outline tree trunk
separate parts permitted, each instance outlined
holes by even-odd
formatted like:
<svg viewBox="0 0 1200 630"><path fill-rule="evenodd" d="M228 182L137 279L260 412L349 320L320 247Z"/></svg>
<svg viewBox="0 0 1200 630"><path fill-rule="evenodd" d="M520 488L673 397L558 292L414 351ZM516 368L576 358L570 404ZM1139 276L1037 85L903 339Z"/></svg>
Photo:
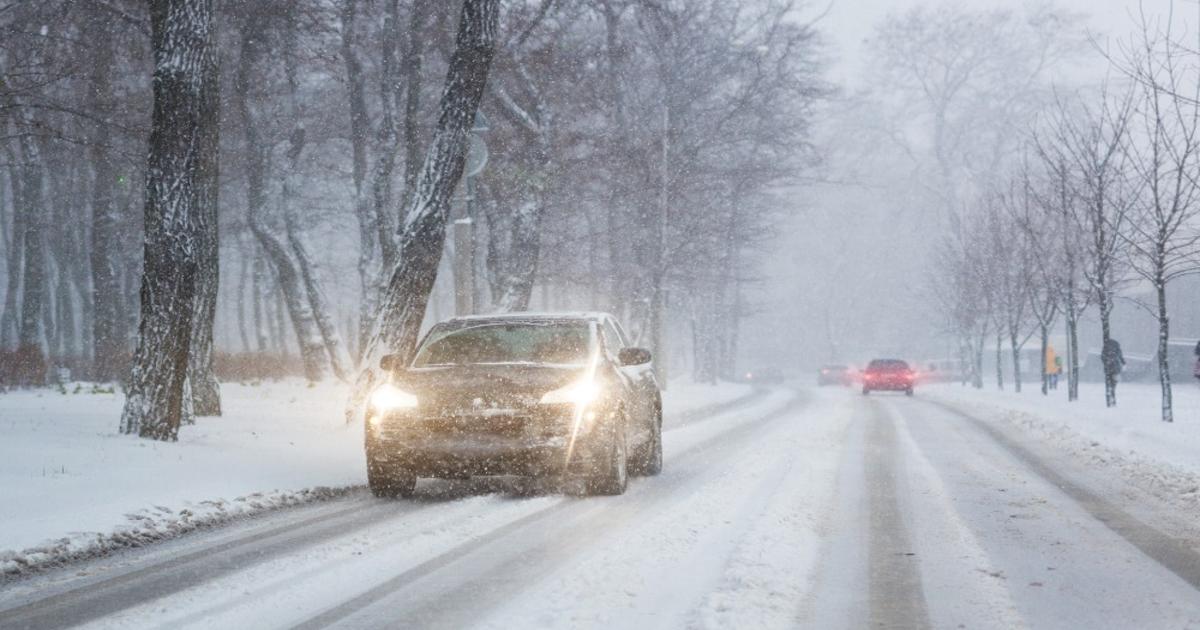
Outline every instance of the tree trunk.
<svg viewBox="0 0 1200 630"><path fill-rule="evenodd" d="M12 206L11 239L6 255L6 289L3 313L0 317L0 350L11 350L17 347L18 317L20 281L23 274L24 230L25 215L24 208L25 203L21 185L21 178L16 158L12 154L8 154L10 183L10 197Z"/></svg>
<svg viewBox="0 0 1200 630"><path fill-rule="evenodd" d="M90 151L94 175L92 194L92 222L90 254L93 310L92 331L93 352L91 377L98 381L112 381L118 379L123 368L126 349L125 317L116 256L118 249L120 222L115 189L116 179L115 162L110 150L111 137L108 124L97 124ZM95 113L104 114L112 110L111 68L114 54L111 28L99 13L91 17L97 24L92 70L91 107Z"/></svg>
<svg viewBox="0 0 1200 630"><path fill-rule="evenodd" d="M1066 318L1068 342L1068 401L1074 401L1078 399L1079 373L1078 330L1078 317L1072 300L1068 305Z"/></svg>
<svg viewBox="0 0 1200 630"><path fill-rule="evenodd" d="M43 173L39 148L36 143L24 138L21 143L23 156L20 167L22 208L17 210L25 215L22 224L23 257L21 302L17 342L18 385L43 385L46 376L45 315L49 311L45 243L43 231L46 210L43 189Z"/></svg>
<svg viewBox="0 0 1200 630"><path fill-rule="evenodd" d="M247 326L245 307L245 297L248 289L249 271L249 260L244 250L240 257L240 265L236 304L236 320L242 351L248 353L253 351Z"/></svg>
<svg viewBox="0 0 1200 630"><path fill-rule="evenodd" d="M411 5L409 26L401 61L401 68L405 91L403 124L404 174L404 192L400 207L408 207L415 189L420 168L420 127L419 123L421 96L422 72L425 44L425 29L431 8L431 0L413 0Z"/></svg>
<svg viewBox="0 0 1200 630"><path fill-rule="evenodd" d="M1002 391L1004 390L1003 362L1003 334L998 330L996 337L996 350L995 354L997 383L998 389Z"/></svg>
<svg viewBox="0 0 1200 630"><path fill-rule="evenodd" d="M260 252L255 252L252 276L252 311L257 353L264 354L270 349L270 334L266 301L267 292L265 263Z"/></svg>
<svg viewBox="0 0 1200 630"><path fill-rule="evenodd" d="M413 196L403 215L403 230L400 237L401 255L392 267L382 298L382 310L373 327L364 362L350 405L347 421L357 418L375 382L378 358L388 349L406 359L412 356L443 251L450 200L463 172L469 133L485 88L494 50L499 0L464 0L455 49L451 57L439 110L438 123Z"/></svg>
<svg viewBox="0 0 1200 630"><path fill-rule="evenodd" d="M1097 299L1100 318L1102 339L1101 350L1102 360L1104 355L1103 350L1108 347L1111 336L1111 330L1110 317L1112 305L1112 298L1102 275L1097 290ZM1114 365L1110 362L1101 360L1104 374L1106 407L1114 407L1117 403L1115 394L1119 366Z"/></svg>
<svg viewBox="0 0 1200 630"><path fill-rule="evenodd" d="M1050 367L1047 363L1047 358L1049 342L1048 335L1048 326L1044 323L1040 325L1039 331L1041 358L1040 362L1041 370L1041 386L1040 390L1043 395L1048 395L1049 387L1049 375L1048 371Z"/></svg>
<svg viewBox="0 0 1200 630"><path fill-rule="evenodd" d="M213 370L214 323L219 291L219 236L218 215L220 96L218 66L215 61L205 69L211 74L205 79L213 88L204 93L203 112L205 128L212 131L200 137L199 173L197 177L200 186L196 212L198 237L197 242L197 268L195 313L189 359L188 382L190 392L191 410L195 416L221 416L221 405L219 384Z"/></svg>
<svg viewBox="0 0 1200 630"><path fill-rule="evenodd" d="M1013 363L1013 377L1014 391L1021 394L1021 364L1020 357L1021 345L1018 340L1018 334L1010 331L1010 346Z"/></svg>
<svg viewBox="0 0 1200 630"><path fill-rule="evenodd" d="M1173 422L1172 388L1169 364L1169 316L1167 306L1166 282L1160 269L1155 279L1155 283L1158 309L1157 316L1159 326L1158 337L1158 367L1161 392L1161 419L1165 422Z"/></svg>
<svg viewBox="0 0 1200 630"><path fill-rule="evenodd" d="M145 241L138 342L121 423L121 431L159 440L176 440L182 419L197 287L197 240L200 236L197 213L203 212L209 190L205 138L216 135L215 117L207 115L206 106L218 86L212 83L217 56L214 48L213 9L211 0L150 0L150 10L155 67L153 84L154 104L149 145L145 215Z"/></svg>
<svg viewBox="0 0 1200 630"><path fill-rule="evenodd" d="M352 177L355 191L354 208L358 223L360 242L357 268L359 277L360 297L360 308L356 346L353 350L354 357L359 358L365 345L369 324L376 315L374 305L377 289L376 256L377 230L372 208L366 189L367 153L370 130L365 94L365 80L357 49L358 35L356 23L357 0L345 0L342 16L341 51L346 71L350 120L352 156Z"/></svg>

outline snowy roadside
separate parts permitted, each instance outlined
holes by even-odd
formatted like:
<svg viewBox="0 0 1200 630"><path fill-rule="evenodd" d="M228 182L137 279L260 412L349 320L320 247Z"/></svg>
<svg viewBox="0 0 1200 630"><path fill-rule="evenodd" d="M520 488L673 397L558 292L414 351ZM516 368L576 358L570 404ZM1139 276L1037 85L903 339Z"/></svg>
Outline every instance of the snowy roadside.
<svg viewBox="0 0 1200 630"><path fill-rule="evenodd" d="M115 431L123 396L95 390L89 385L69 386L66 393L48 389L0 394L0 429L6 438L0 442L0 577L101 554L114 549L141 545L261 512L341 496L364 483L361 427L343 425L341 411L346 395L345 385L327 383L310 388L298 380L256 385L226 384L222 390L226 414L221 418L202 418L196 426L183 429L179 443L161 443L120 435ZM750 395L749 386L733 384L711 386L673 381L663 400L668 416L690 413Z"/></svg>
<svg viewBox="0 0 1200 630"><path fill-rule="evenodd" d="M1193 383L1177 384L1173 391L1175 423L1160 421L1160 391L1157 384L1125 383L1118 386L1118 408L1105 408L1102 384L1081 383L1079 401L1068 403L1064 384L1045 398L1036 387L1027 387L1021 395L1011 391L979 390L952 385L929 386L922 391L922 396L948 404L973 416L990 421L1010 423L1038 440L1067 453L1093 467L1111 470L1177 508L1200 515L1200 389Z"/></svg>

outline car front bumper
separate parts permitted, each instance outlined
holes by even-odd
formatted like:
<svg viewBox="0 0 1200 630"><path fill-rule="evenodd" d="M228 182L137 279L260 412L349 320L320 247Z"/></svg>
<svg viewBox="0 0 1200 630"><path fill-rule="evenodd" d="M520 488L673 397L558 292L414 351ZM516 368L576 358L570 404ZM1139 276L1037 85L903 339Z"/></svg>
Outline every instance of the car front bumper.
<svg viewBox="0 0 1200 630"><path fill-rule="evenodd" d="M402 466L422 477L454 477L500 475L538 476L589 471L601 457L605 444L603 427L582 421L580 431L574 433L572 413L519 413L512 416L482 418L467 416L420 418L393 415L374 425L368 423L367 448L372 459L378 462Z"/></svg>

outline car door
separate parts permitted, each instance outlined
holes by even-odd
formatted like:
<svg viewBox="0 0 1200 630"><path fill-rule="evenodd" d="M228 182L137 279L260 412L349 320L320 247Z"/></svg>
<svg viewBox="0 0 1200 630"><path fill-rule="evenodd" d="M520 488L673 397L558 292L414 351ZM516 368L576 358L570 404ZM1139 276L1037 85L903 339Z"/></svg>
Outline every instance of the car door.
<svg viewBox="0 0 1200 630"><path fill-rule="evenodd" d="M637 435L636 442L641 445L651 439L659 403L659 389L651 363L627 366L620 365L618 357L614 357L617 367L629 385L632 405L631 414ZM613 355L619 354L620 350L629 346L628 339L618 322L611 318L604 318L601 329L607 344L611 344Z"/></svg>

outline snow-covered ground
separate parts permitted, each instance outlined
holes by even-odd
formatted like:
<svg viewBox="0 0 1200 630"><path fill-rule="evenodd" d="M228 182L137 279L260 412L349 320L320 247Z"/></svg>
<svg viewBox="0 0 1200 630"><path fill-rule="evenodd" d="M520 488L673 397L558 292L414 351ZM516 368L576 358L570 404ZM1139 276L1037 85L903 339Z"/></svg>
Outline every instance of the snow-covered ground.
<svg viewBox="0 0 1200 630"><path fill-rule="evenodd" d="M1011 397L944 387L921 388L915 397L831 387L798 391L779 386L717 412L687 414L664 429L664 468L659 476L633 479L622 496L576 498L512 479L424 481L411 500L377 500L360 488L335 499L260 515L164 542L10 580L0 587L0 627L127 629L240 627L635 628L1200 628L1200 528L1104 467L1065 452L1013 418ZM692 400L712 404L719 396L693 394ZM672 397L688 396L688 388L675 388Z"/></svg>
<svg viewBox="0 0 1200 630"><path fill-rule="evenodd" d="M250 385L228 384L222 387L225 416L200 419L197 425L183 428L179 443L161 443L118 434L117 429L123 397L85 385L69 386L64 394L54 390L15 391L0 396L0 548L0 575L69 558L87 556L110 547L136 545L251 513L340 494L365 481L361 426L345 426L341 412L346 398L346 386L328 383L310 387L297 380ZM674 381L664 398L668 417L748 395L750 387L736 384L712 386Z"/></svg>
<svg viewBox="0 0 1200 630"><path fill-rule="evenodd" d="M1032 437L1075 456L1091 466L1113 470L1180 508L1200 511L1200 386L1193 382L1175 384L1173 390L1175 423L1161 422L1161 390L1157 384L1121 383L1117 388L1118 407L1105 408L1102 384L1081 383L1079 401L1067 402L1065 382L1047 396L1041 395L1036 383L1019 394L1010 389L1001 392L993 388L980 390L956 385L937 385L924 388L920 395L947 403L981 417L1018 426Z"/></svg>

